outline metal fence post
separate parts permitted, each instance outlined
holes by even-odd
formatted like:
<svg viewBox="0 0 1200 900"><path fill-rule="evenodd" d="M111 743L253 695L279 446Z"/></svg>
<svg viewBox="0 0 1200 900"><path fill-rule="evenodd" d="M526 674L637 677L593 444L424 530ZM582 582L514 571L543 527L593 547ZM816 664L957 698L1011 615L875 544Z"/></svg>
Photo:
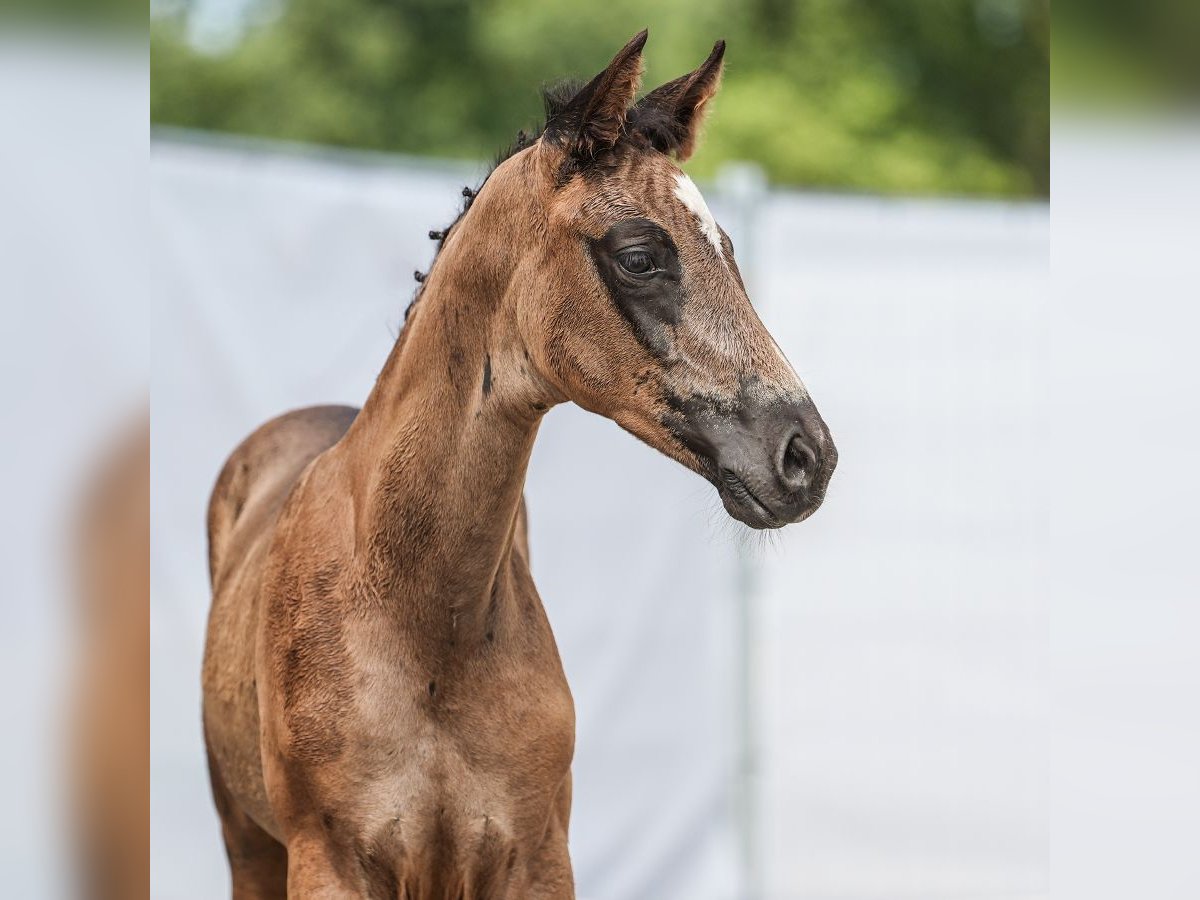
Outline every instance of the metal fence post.
<svg viewBox="0 0 1200 900"><path fill-rule="evenodd" d="M757 705L758 680L754 652L758 644L759 610L757 567L745 543L738 546L734 591L737 682L735 694L738 743L737 751L736 826L738 831L741 892L744 900L763 900L765 889L759 830L759 794L760 782L759 711ZM736 238L738 265L750 297L754 299L757 282L757 219L767 191L767 181L764 171L755 163L730 161L717 172L716 183L721 209L731 216L726 221Z"/></svg>

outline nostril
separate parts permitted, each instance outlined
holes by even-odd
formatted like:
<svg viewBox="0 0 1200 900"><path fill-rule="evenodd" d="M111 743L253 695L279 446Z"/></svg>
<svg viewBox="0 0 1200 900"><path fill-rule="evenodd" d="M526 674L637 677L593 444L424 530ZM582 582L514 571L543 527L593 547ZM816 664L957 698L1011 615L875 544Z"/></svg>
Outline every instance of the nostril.
<svg viewBox="0 0 1200 900"><path fill-rule="evenodd" d="M788 489L797 490L806 486L816 468L816 457L814 452L802 439L799 435L794 435L788 442L782 459L781 474L783 480Z"/></svg>

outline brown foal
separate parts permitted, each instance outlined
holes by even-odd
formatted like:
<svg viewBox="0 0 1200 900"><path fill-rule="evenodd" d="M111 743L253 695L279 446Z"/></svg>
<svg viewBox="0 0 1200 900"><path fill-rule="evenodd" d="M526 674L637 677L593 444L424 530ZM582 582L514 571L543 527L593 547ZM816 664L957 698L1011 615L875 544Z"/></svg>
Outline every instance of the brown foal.
<svg viewBox="0 0 1200 900"><path fill-rule="evenodd" d="M551 631L530 574L522 489L531 450L544 412L568 399L613 421L714 483L730 515L756 528L772 528L804 518L820 504L837 458L830 436L801 382L750 306L728 241L693 184L672 161L691 155L706 107L721 79L723 42L698 69L633 102L641 78L643 31L589 84L549 102L546 126L498 165L447 234L395 346L362 409L320 406L289 413L260 427L230 456L213 491L208 520L213 597L204 665L204 720L212 783L238 897L570 898L575 895L567 844L574 731L573 704Z"/></svg>

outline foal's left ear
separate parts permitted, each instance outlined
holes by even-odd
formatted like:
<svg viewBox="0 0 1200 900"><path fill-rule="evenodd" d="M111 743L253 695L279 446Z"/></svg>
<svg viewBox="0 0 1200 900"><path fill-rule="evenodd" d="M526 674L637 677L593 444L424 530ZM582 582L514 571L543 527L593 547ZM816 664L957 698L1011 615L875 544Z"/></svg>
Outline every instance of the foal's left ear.
<svg viewBox="0 0 1200 900"><path fill-rule="evenodd" d="M664 153L673 152L680 161L688 159L694 152L706 111L707 105L718 89L723 69L725 42L721 40L716 42L709 56L695 71L667 83L649 93L638 102L631 113L632 126L648 139L655 148Z"/></svg>
<svg viewBox="0 0 1200 900"><path fill-rule="evenodd" d="M609 65L560 108L551 111L544 134L547 138L564 146L567 151L579 159L589 160L599 152L615 145L625 130L628 109L640 85L643 68L642 53L649 33L644 29L618 52Z"/></svg>

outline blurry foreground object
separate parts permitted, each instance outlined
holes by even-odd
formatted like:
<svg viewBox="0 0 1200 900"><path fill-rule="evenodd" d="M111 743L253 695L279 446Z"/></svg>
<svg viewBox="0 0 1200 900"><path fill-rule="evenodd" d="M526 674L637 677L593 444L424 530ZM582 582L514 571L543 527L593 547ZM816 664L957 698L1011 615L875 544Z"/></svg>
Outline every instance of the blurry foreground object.
<svg viewBox="0 0 1200 900"><path fill-rule="evenodd" d="M147 809L146 536L145 425L149 372L147 272L145 261L147 94L145 51L127 31L96 25L84 15L54 18L33 7L8 5L0 22L0 110L4 110L4 139L0 144L0 296L5 321L0 330L0 399L7 428L0 452L6 499L0 512L0 569L5 573L0 654L5 741L0 742L0 769L6 801L18 813L0 822L0 864L6 897L62 897L78 886L88 897L143 896L131 879L135 868L146 883L145 845ZM88 860L74 885L76 835L87 831ZM85 496L89 514L81 559L80 513ZM133 411L140 411L137 441L128 435ZM141 859L133 862L135 842L142 842ZM114 455L115 435L127 449Z"/></svg>
<svg viewBox="0 0 1200 900"><path fill-rule="evenodd" d="M1054 45L1054 302L1051 313L1048 423L1052 477L1045 484L1054 512L1049 537L1055 715L1053 742L1052 896L1066 900L1191 900L1200 881L1200 783L1196 776L1200 747L1200 665L1194 647L1200 624L1200 581L1195 570L1195 509L1200 500L1200 430L1194 414L1200 379L1194 339L1200 325L1197 308L1200 172L1200 53L1200 5L1193 2L1076 0L1056 6ZM1111 458L1096 449L1116 434L1126 460L1121 477L1112 478Z"/></svg>
<svg viewBox="0 0 1200 900"><path fill-rule="evenodd" d="M1195 110L1200 91L1200 5L1192 0L1066 0L1056 4L1054 13L1052 81L1054 102L1074 108L1098 111L1143 113L1151 109Z"/></svg>
<svg viewBox="0 0 1200 900"><path fill-rule="evenodd" d="M1053 898L1067 900L1192 900L1200 883L1200 781L1196 777L1200 748L1200 663L1194 647L1200 619L1195 510L1200 501L1200 428L1195 415L1200 369L1194 345L1200 319L1195 300L1200 276L1196 209L1200 208L1200 127L1196 122L1159 116L1142 120L1056 120L1054 135L1053 303L1050 314L1046 488L1053 512L1048 547L1055 705L1052 770L1054 803L1052 835ZM1114 477L1112 456L1101 445L1122 449L1122 473Z"/></svg>
<svg viewBox="0 0 1200 900"><path fill-rule="evenodd" d="M72 713L73 800L77 854L84 896L103 900L148 897L149 845L149 466L150 454L148 416L123 437L87 488L78 540L78 637Z"/></svg>
<svg viewBox="0 0 1200 900"><path fill-rule="evenodd" d="M0 0L0 27L23 29L33 28L95 36L100 33L119 34L145 29L145 7L134 0Z"/></svg>

